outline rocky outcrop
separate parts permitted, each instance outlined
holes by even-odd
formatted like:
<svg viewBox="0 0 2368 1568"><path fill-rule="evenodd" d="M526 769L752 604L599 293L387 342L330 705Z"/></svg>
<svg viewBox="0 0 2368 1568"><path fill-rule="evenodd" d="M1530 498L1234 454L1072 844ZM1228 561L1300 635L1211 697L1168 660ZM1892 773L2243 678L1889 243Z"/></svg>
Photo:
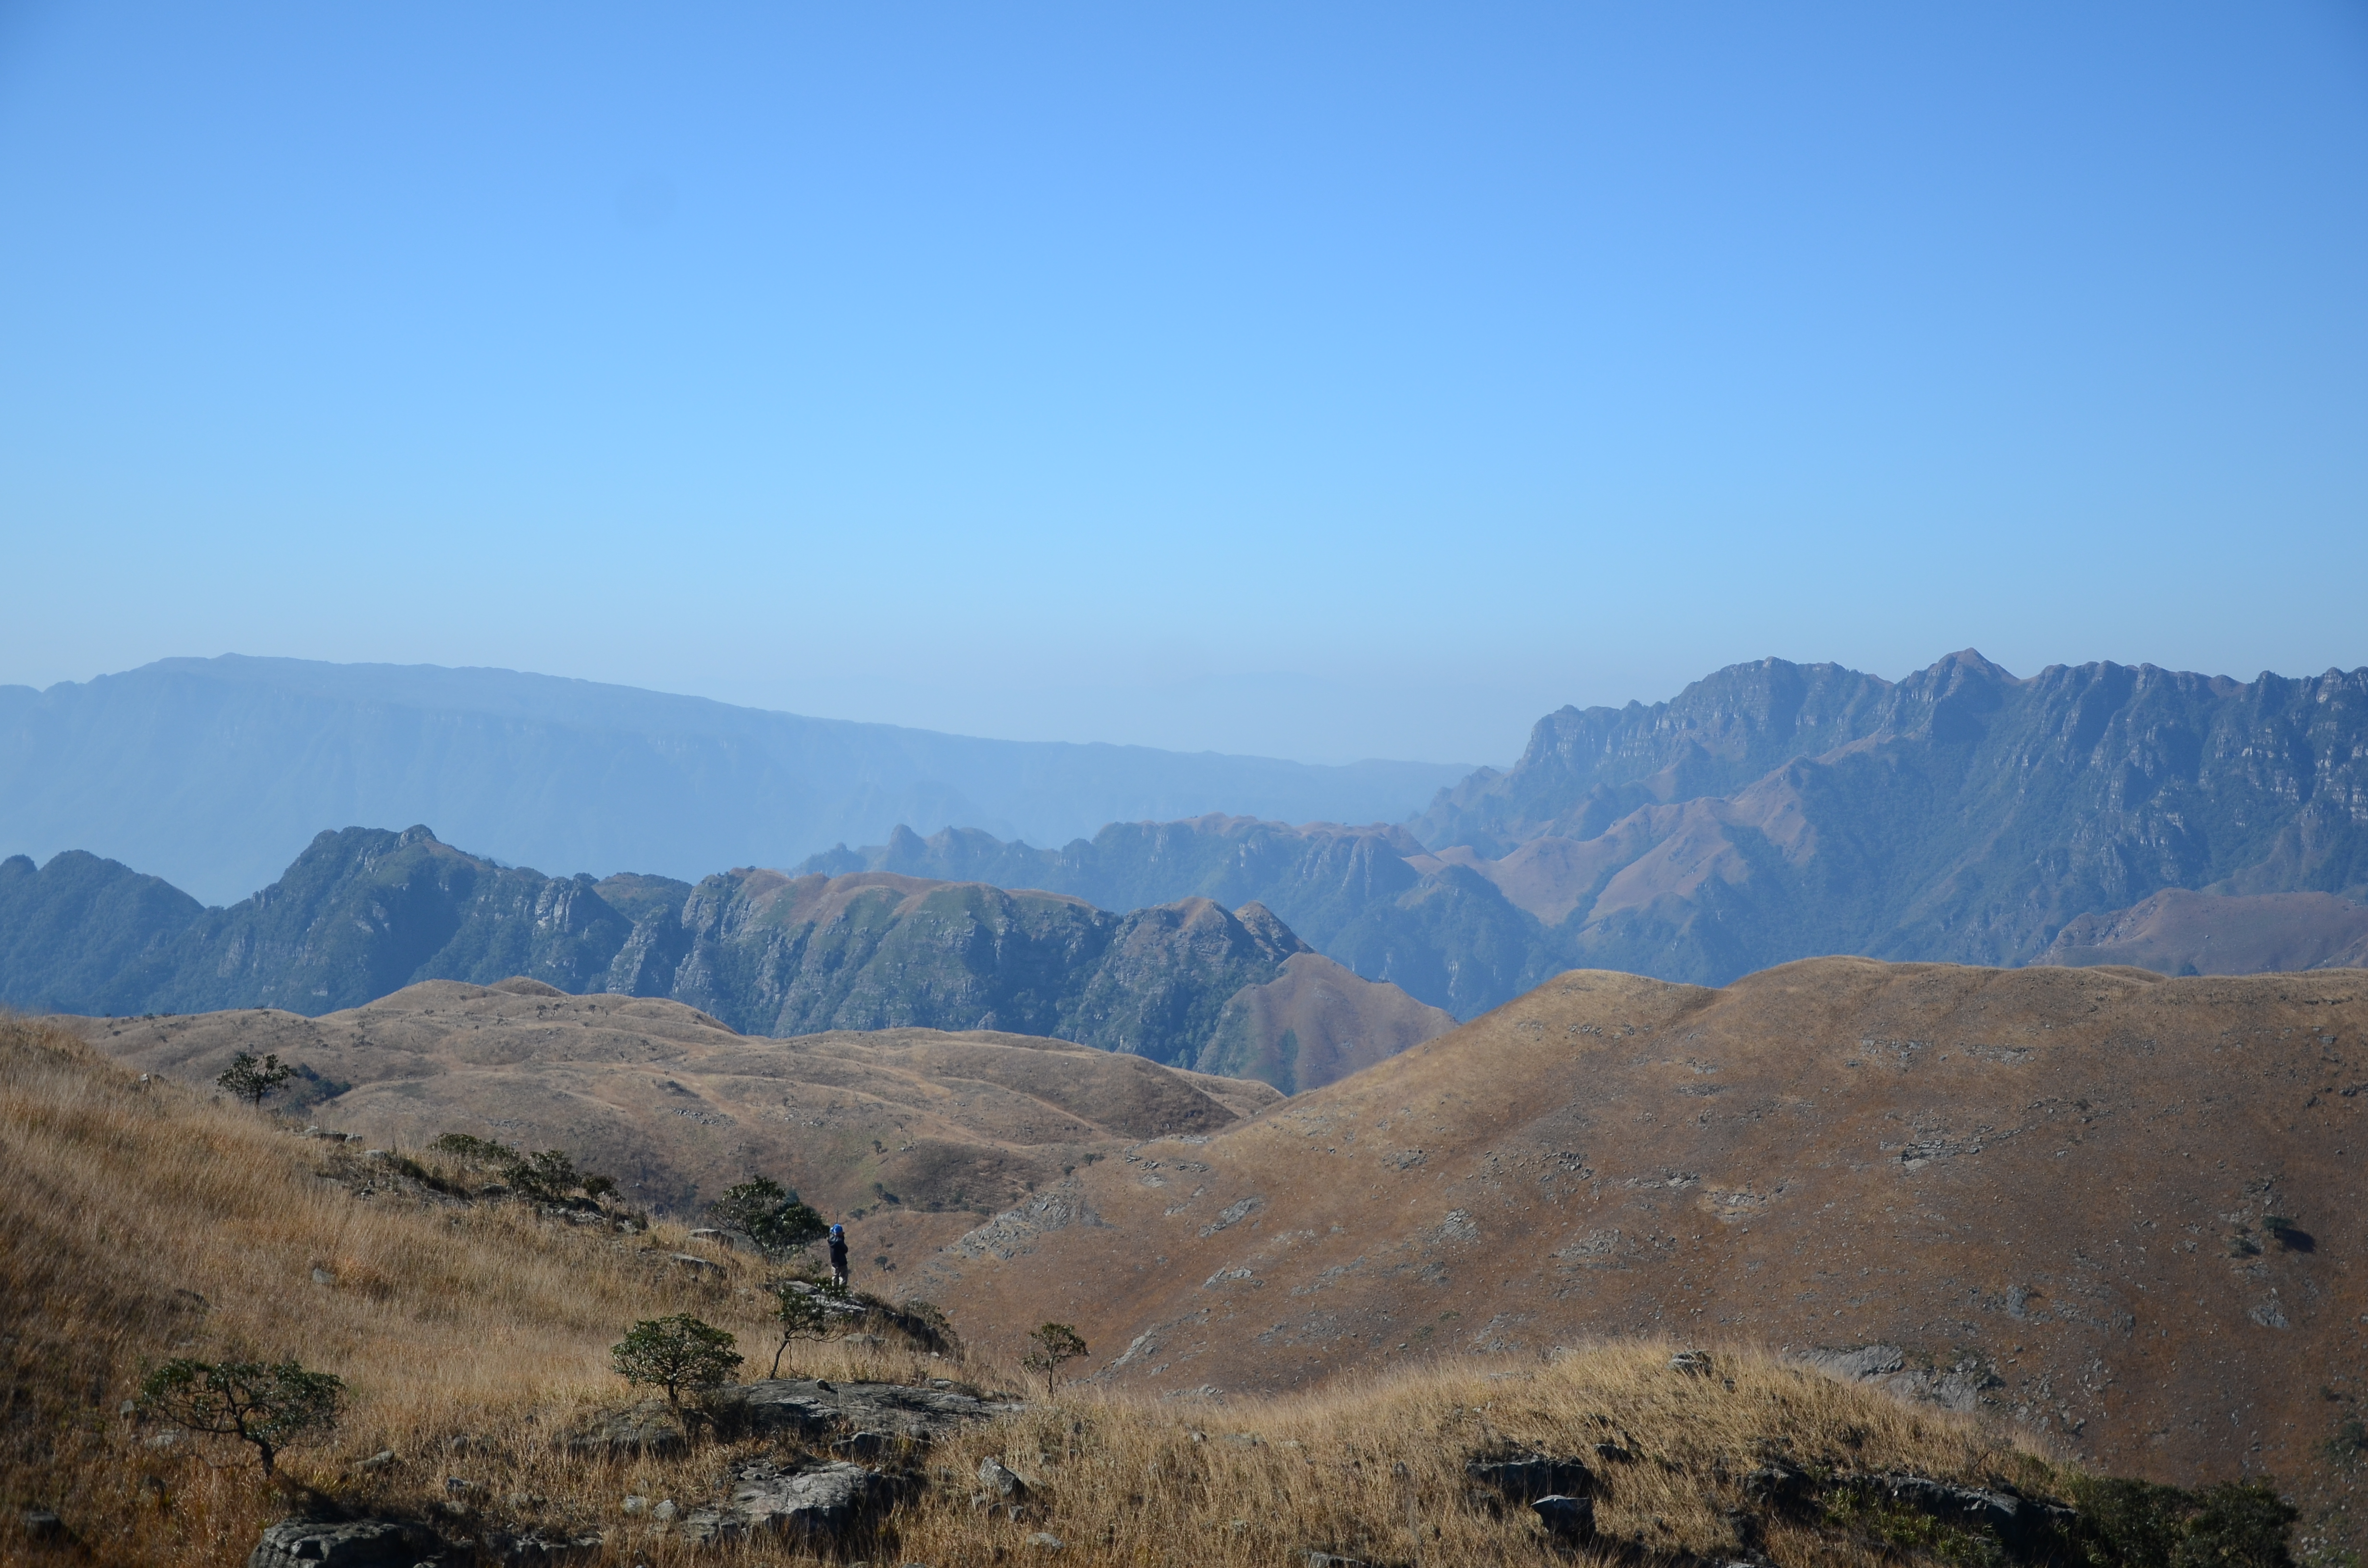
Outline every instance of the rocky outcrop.
<svg viewBox="0 0 2368 1568"><path fill-rule="evenodd" d="M425 1527L403 1521L364 1520L332 1523L290 1520L268 1528L247 1559L247 1568L410 1568L420 1560L438 1556L445 1550L443 1541Z"/></svg>
<svg viewBox="0 0 2368 1568"><path fill-rule="evenodd" d="M780 1378L726 1387L711 1396L706 1405L727 1429L793 1437L813 1442L871 1436L919 1446L933 1443L960 1430L1021 1411L1022 1403L986 1399L943 1380L928 1387Z"/></svg>

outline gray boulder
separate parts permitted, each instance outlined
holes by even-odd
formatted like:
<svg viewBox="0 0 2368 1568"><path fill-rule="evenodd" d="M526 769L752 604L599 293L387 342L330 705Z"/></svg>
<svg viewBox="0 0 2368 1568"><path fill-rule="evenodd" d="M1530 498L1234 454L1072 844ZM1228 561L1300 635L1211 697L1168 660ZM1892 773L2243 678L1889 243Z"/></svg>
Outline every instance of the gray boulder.
<svg viewBox="0 0 2368 1568"><path fill-rule="evenodd" d="M996 1494L1005 1498L1023 1497L1028 1490L1025 1483L1013 1471L990 1456L980 1460L977 1475L980 1483Z"/></svg>
<svg viewBox="0 0 2368 1568"><path fill-rule="evenodd" d="M405 1568L443 1551L443 1541L425 1527L395 1521L366 1520L337 1523L290 1520L268 1528L247 1560L247 1568Z"/></svg>
<svg viewBox="0 0 2368 1568"><path fill-rule="evenodd" d="M1551 1495L1532 1500L1530 1506L1550 1535L1558 1540L1573 1543L1581 1543L1591 1540L1595 1533L1594 1509L1590 1498Z"/></svg>
<svg viewBox="0 0 2368 1568"><path fill-rule="evenodd" d="M767 1460L742 1465L735 1471L730 1506L751 1533L776 1533L811 1543L838 1541L894 1498L901 1487L895 1479L861 1465L839 1460L785 1472Z"/></svg>
<svg viewBox="0 0 2368 1568"><path fill-rule="evenodd" d="M1579 1460L1551 1457L1543 1453L1526 1452L1474 1460L1465 1466L1467 1477L1476 1484L1510 1502L1524 1505L1543 1497L1558 1494L1580 1495L1591 1491L1592 1474Z"/></svg>

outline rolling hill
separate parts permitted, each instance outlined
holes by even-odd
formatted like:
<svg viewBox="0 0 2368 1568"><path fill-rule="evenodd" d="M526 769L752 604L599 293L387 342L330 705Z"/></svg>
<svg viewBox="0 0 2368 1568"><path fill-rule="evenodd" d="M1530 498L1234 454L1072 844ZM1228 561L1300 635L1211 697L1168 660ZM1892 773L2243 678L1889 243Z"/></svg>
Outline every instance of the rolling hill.
<svg viewBox="0 0 2368 1568"><path fill-rule="evenodd" d="M383 1146L423 1147L449 1131L531 1149L565 1148L585 1166L612 1176L633 1203L694 1220L702 1203L756 1171L790 1184L835 1219L855 1221L866 1254L902 1259L934 1249L1084 1164L1150 1136L1210 1133L1282 1098L1265 1084L1178 1072L1144 1060L1063 1041L990 1031L834 1031L791 1040L751 1039L678 1002L610 995L572 996L527 979L487 987L446 981L421 983L365 1006L310 1019L277 1010L236 1010L171 1017L56 1020L124 1064L206 1088L236 1051L270 1052L308 1069L285 1104L316 1124Z"/></svg>
<svg viewBox="0 0 2368 1568"><path fill-rule="evenodd" d="M1610 1338L1666 1334L1697 1345L1771 1345L1914 1399L1992 1415L2083 1461L2170 1479L2275 1473L2331 1509L2344 1499L2367 1373L2368 971L2173 980L2130 969L1983 969L1828 958L1780 967L1716 991L1593 971L1567 973L1471 1025L1204 1139L1151 1141L1075 1173L938 1256L914 1285L1009 1337L1045 1313L1046 1290L1107 1357L1097 1375L1112 1387L1167 1396L1295 1389L1440 1358L1486 1357L1509 1368Z"/></svg>
<svg viewBox="0 0 2368 1568"><path fill-rule="evenodd" d="M1463 1358L1288 1397L1157 1400L1057 1385L891 1309L844 1338L798 1345L781 1380L720 1392L688 1434L616 1376L609 1349L631 1324L685 1312L736 1340L743 1379L769 1369L768 1264L666 1221L537 1205L473 1189L430 1151L391 1146L379 1158L104 1059L49 1020L0 1019L0 1559L222 1568L243 1563L489 1562L894 1562L1269 1564L1321 1558L1461 1568L1572 1562L1530 1500L1544 1490L1582 1492L1592 1538L1579 1562L1895 1565L2157 1568L2168 1560L2288 1568L2286 1513L2263 1487L2174 1493L2084 1474L1994 1426L1744 1346L1672 1360L1680 1340L1636 1339L1539 1363ZM138 1415L142 1381L163 1355L296 1364L344 1384L338 1424L284 1445L274 1479L237 1443ZM991 1117L972 1069L1025 1065L989 1042L898 1043L835 1059L880 1087L965 1098ZM678 1008L632 1002L622 1013L657 1031L718 1032ZM1106 1084L1177 1084L1147 1063L1098 1058ZM2295 1542L2307 1555L2341 1552L2346 1537L2314 1515ZM1148 1101L1067 1100L1109 1131ZM834 1482L858 1491L854 1509L809 1490ZM445 991L415 1011L440 1017L458 1003ZM1007 1506L975 1497L1012 1475ZM1017 1052L1060 1059L1076 1049L1019 1044ZM530 987L500 994L516 1004L552 1003Z"/></svg>

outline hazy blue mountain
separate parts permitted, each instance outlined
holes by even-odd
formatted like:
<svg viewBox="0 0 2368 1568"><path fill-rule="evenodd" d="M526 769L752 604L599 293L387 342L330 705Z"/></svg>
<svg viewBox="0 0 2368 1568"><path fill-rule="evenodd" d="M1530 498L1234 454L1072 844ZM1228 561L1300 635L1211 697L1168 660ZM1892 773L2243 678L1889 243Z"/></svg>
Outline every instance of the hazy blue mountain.
<svg viewBox="0 0 2368 1568"><path fill-rule="evenodd" d="M974 830L946 830L926 838L901 826L884 845L852 851L842 846L801 864L803 873L878 871L1048 890L1115 909L1201 896L1224 904L1262 903L1316 949L1368 979L1396 984L1419 1000L1466 1019L1523 992L1557 968L1542 923L1514 905L1492 882L1463 867L1417 869L1424 846L1401 828L1282 824L1212 814L1182 822L1115 824L1056 850L1007 843Z"/></svg>
<svg viewBox="0 0 2368 1568"><path fill-rule="evenodd" d="M1337 767L1127 746L1004 742L737 708L703 699L500 670L329 664L228 656L162 661L130 672L46 689L0 686L0 853L83 849L139 866L208 902L227 903L270 881L320 823L429 821L507 863L695 877L722 865L786 865L833 843L882 839L895 824L979 827L1007 837L1060 843L1114 820L1166 820L1221 810L1292 820L1400 821L1467 770L1460 765L1372 762Z"/></svg>
<svg viewBox="0 0 2368 1568"><path fill-rule="evenodd" d="M1452 1027L1395 989L1325 968L1285 924L1254 901L1233 910L1196 896L1118 915L1067 895L879 873L837 877L741 869L688 882L640 874L552 879L465 854L419 826L400 833L358 828L319 835L279 881L240 904L208 910L159 880L77 851L36 869L21 856L0 863L0 1000L19 1006L114 1015L272 1007L311 1017L359 1006L423 980L492 983L519 974L572 993L604 992L683 1000L752 1035L915 1027L1051 1035L1171 1063L1262 1077L1289 1092L1315 1085Z"/></svg>
<svg viewBox="0 0 2368 1568"><path fill-rule="evenodd" d="M1714 985L1778 962L1827 953L2011 965L2037 960L2072 921L2124 912L2169 887L2223 896L2318 892L2335 911L2368 893L2368 670L2247 682L2108 664L2055 668L2021 680L1969 651L1896 683L1836 666L1765 662L1718 671L1668 702L1548 715L1512 770L1481 769L1440 797L1409 829L1304 826L1217 816L1161 824L1118 824L1053 850L973 833L894 834L882 846L817 856L809 867L961 876L1129 903L1201 895L1266 903L1326 957L1467 1018L1564 968L1597 966ZM2346 952L2351 936L2332 926L2233 951Z"/></svg>

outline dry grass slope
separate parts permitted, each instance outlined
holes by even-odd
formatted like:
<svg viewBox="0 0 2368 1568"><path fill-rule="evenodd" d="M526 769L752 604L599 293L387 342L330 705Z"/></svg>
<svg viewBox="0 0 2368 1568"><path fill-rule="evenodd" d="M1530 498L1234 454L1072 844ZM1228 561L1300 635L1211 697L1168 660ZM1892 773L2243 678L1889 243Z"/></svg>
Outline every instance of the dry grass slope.
<svg viewBox="0 0 2368 1568"><path fill-rule="evenodd" d="M586 1459L563 1441L593 1411L624 1403L606 1350L634 1319L688 1310L736 1333L752 1356L768 1343L747 1259L690 1269L671 1257L694 1244L677 1228L632 1235L538 1217L519 1207L450 1203L268 1119L117 1067L63 1029L0 1019L0 1345L6 1345L0 1559L229 1566L295 1501L434 1520L451 1533L530 1526L607 1534L586 1564L773 1562L799 1555L778 1542L699 1551L619 1509L624 1495L712 1502L735 1448L713 1443L674 1460ZM1717 1348L1711 1376L1671 1371L1666 1342L1636 1340L1541 1360L1466 1362L1338 1380L1317 1392L1208 1406L1076 1389L926 1456L929 1483L847 1555L949 1565L1034 1559L1033 1532L1057 1534L1068 1562L1274 1565L1317 1549L1435 1568L1559 1561L1526 1511L1474 1509L1462 1466L1473 1457L1520 1446L1587 1459L1604 1528L1651 1553L1731 1553L1752 1535L1780 1568L1941 1562L1952 1548L1845 1519L1817 1525L1750 1510L1742 1478L1772 1457L1842 1475L1897 1471L2054 1493L2066 1481L2043 1456L1970 1420L1813 1375L1747 1348ZM240 1455L155 1442L117 1412L145 1367L173 1354L293 1358L347 1380L352 1408L334 1437L287 1456L279 1491ZM949 1369L911 1349L839 1345L804 1354L800 1369L837 1378L918 1381ZM972 1476L992 1453L1030 1484L1030 1517L972 1506ZM54 1508L73 1540L38 1550L16 1530L19 1508ZM464 1521L446 1515L448 1477L474 1487ZM1018 1386L1007 1369L973 1362L962 1373L987 1386Z"/></svg>

